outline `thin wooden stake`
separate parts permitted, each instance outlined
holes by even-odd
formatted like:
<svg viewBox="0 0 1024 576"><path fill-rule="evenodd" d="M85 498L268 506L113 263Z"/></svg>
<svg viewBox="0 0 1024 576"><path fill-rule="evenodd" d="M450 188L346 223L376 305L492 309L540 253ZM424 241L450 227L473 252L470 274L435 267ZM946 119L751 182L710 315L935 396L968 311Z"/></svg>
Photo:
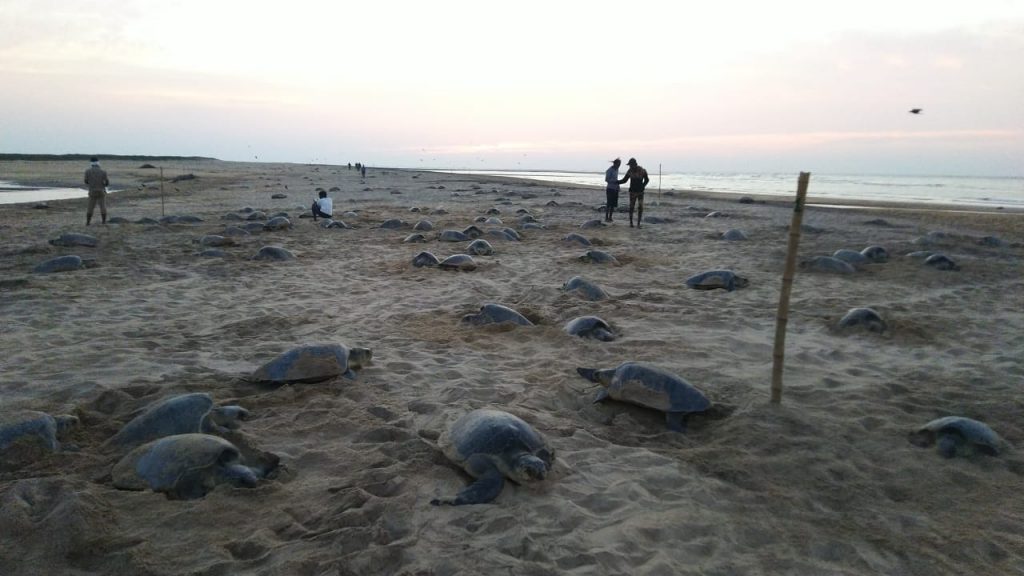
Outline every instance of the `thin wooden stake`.
<svg viewBox="0 0 1024 576"><path fill-rule="evenodd" d="M773 356L773 363L771 389L771 403L777 404L781 403L782 389L782 381L785 346L785 338L788 319L789 304L795 270L805 202L810 173L800 172L796 200L789 232L788 246L785 264L782 287L777 315L777 320Z"/></svg>
<svg viewBox="0 0 1024 576"><path fill-rule="evenodd" d="M161 201L161 216L163 217L165 216L164 199L164 181L163 168L161 165L160 170L160 179Z"/></svg>

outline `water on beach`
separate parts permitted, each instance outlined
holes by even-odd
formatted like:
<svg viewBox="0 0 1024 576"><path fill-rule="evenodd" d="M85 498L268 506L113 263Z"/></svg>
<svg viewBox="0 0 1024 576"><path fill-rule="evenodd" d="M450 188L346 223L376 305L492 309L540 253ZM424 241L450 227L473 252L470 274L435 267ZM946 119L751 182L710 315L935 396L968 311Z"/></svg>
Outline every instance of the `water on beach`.
<svg viewBox="0 0 1024 576"><path fill-rule="evenodd" d="M0 204L10 204L62 200L88 197L88 191L83 188L55 188L24 186L9 182L0 181Z"/></svg>
<svg viewBox="0 0 1024 576"><path fill-rule="evenodd" d="M975 206L1024 208L1024 178L1012 177L868 175L821 174L813 173L808 194L809 200L848 200L951 204ZM691 190L721 193L789 196L795 193L797 174L783 173L667 173L659 175L648 167L651 180L647 191ZM604 186L604 173L548 171L468 171L456 171L463 174L506 176L562 183ZM620 169L620 176L626 171Z"/></svg>

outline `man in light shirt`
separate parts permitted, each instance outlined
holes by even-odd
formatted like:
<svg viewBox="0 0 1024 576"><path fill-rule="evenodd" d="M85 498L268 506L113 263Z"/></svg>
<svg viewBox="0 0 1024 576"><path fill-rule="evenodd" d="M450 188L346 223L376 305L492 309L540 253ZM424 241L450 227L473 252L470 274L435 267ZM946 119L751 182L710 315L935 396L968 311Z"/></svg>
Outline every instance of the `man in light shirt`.
<svg viewBox="0 0 1024 576"><path fill-rule="evenodd" d="M319 198L315 200L312 206L313 218L315 222L319 216L326 219L331 219L333 212L333 200L327 196L326 192L321 190L319 193Z"/></svg>

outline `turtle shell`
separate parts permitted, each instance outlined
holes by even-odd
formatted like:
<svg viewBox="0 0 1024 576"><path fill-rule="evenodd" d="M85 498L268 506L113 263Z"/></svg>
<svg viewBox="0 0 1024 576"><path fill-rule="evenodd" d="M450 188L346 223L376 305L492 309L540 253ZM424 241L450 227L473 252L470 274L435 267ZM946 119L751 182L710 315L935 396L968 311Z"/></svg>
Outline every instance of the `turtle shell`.
<svg viewBox="0 0 1024 576"><path fill-rule="evenodd" d="M979 452L997 456L1001 447L1000 437L988 426L981 422L970 418L957 416L948 416L932 420L911 434L910 439L914 444L925 447L933 445L944 435L955 435ZM953 456L953 453L945 453L946 456Z"/></svg>
<svg viewBox="0 0 1024 576"><path fill-rule="evenodd" d="M805 270L819 272L827 272L845 274L853 274L857 270L849 263L834 257L828 256L819 256L800 263L800 267Z"/></svg>
<svg viewBox="0 0 1024 576"><path fill-rule="evenodd" d="M595 316L582 316L571 320L564 327L565 332L571 335L587 338L595 338L605 341L613 340L615 336L610 325L606 321L599 317Z"/></svg>
<svg viewBox="0 0 1024 576"><path fill-rule="evenodd" d="M438 265L441 269L449 270L470 271L477 269L477 264L469 254L456 254L448 257L441 261Z"/></svg>
<svg viewBox="0 0 1024 576"><path fill-rule="evenodd" d="M251 379L256 382L286 383L291 382L315 382L329 379L343 374L349 369L348 364L349 349L340 344L314 344L297 347L279 356L263 365L252 374Z"/></svg>
<svg viewBox="0 0 1024 576"><path fill-rule="evenodd" d="M35 444L49 451L56 451L59 446L57 439L58 424L54 417L46 413L29 410L19 410L0 414L0 454L16 443L25 442Z"/></svg>
<svg viewBox="0 0 1024 576"><path fill-rule="evenodd" d="M693 275L686 280L686 284L689 288L701 290L723 289L729 291L733 291L749 284L748 280L735 274L734 272L727 270L713 270Z"/></svg>
<svg viewBox="0 0 1024 576"><path fill-rule="evenodd" d="M585 247L588 247L592 245L589 239L579 234L575 233L570 233L563 238L563 241L571 243L575 243Z"/></svg>
<svg viewBox="0 0 1024 576"><path fill-rule="evenodd" d="M440 262L438 258L432 253L424 251L419 253L413 258L412 263L414 267L430 267L437 266Z"/></svg>
<svg viewBox="0 0 1024 576"><path fill-rule="evenodd" d="M861 254L865 256L868 260L874 263L884 263L888 261L890 256L887 250L880 246L869 246L862 250Z"/></svg>
<svg viewBox="0 0 1024 576"><path fill-rule="evenodd" d="M438 439L438 444L451 461L463 467L472 474L471 467L465 465L472 456L482 455L491 458L503 475L517 481L519 476L512 473L516 458L524 454L531 454L541 459L550 468L554 461L554 450L543 436L527 423L518 417L507 412L489 409L478 409L463 415Z"/></svg>
<svg viewBox="0 0 1024 576"><path fill-rule="evenodd" d="M149 489L174 495L186 495L203 496L223 478L222 472L225 467L240 462L240 451L230 442L220 437L203 434L182 434L159 439L136 448L117 463L111 471L114 486L121 489L136 490Z"/></svg>
<svg viewBox="0 0 1024 576"><path fill-rule="evenodd" d="M680 377L660 368L639 362L627 362L617 366L611 381L606 390L610 398L666 412L692 413L706 411L711 407L711 403L703 393Z"/></svg>
<svg viewBox="0 0 1024 576"><path fill-rule="evenodd" d="M481 306L480 311L476 314L468 314L462 318L462 322L476 325L510 323L526 326L534 326L531 321L518 312L508 307L499 304L491 303L487 303Z"/></svg>
<svg viewBox="0 0 1024 576"><path fill-rule="evenodd" d="M41 274L63 272L77 270L84 268L85 264L82 258L76 255L66 255L50 259L43 262L34 267L33 272Z"/></svg>
<svg viewBox="0 0 1024 576"><path fill-rule="evenodd" d="M492 255L495 253L492 245L484 239L480 238L472 241L467 248L467 253L478 255Z"/></svg>
<svg viewBox="0 0 1024 576"><path fill-rule="evenodd" d="M580 296L588 300L593 301L608 299L609 295L600 287L581 276L574 276L567 281L563 286L563 290L570 292L575 292Z"/></svg>
<svg viewBox="0 0 1024 576"><path fill-rule="evenodd" d="M840 249L833 253L833 257L848 263L854 266L867 263L869 260L865 255L857 251L846 249Z"/></svg>
<svg viewBox="0 0 1024 576"><path fill-rule="evenodd" d="M110 443L125 447L139 445L163 437L181 434L202 432L202 421L215 404L209 394L201 393L190 393L165 399L155 403L129 422L109 440Z"/></svg>
<svg viewBox="0 0 1024 576"><path fill-rule="evenodd" d="M273 246L265 246L261 248L253 259L259 261L285 261L295 259L295 255L288 250L281 247Z"/></svg>
<svg viewBox="0 0 1024 576"><path fill-rule="evenodd" d="M437 240L445 242L458 242L470 240L470 237L463 232L456 230L445 230L438 234Z"/></svg>
<svg viewBox="0 0 1024 576"><path fill-rule="evenodd" d="M589 263L608 264L617 264L619 263L617 259L609 253L599 250L588 250L584 255L580 257L581 261Z"/></svg>
<svg viewBox="0 0 1024 576"><path fill-rule="evenodd" d="M861 307L851 309L842 317L838 323L838 327L842 329L858 327L864 328L872 332L884 332L887 328L887 324L876 311L870 308Z"/></svg>
<svg viewBox="0 0 1024 576"><path fill-rule="evenodd" d="M58 238L50 240L49 244L56 246L70 247L73 246L96 247L98 243L97 238L86 234L74 233L63 233Z"/></svg>

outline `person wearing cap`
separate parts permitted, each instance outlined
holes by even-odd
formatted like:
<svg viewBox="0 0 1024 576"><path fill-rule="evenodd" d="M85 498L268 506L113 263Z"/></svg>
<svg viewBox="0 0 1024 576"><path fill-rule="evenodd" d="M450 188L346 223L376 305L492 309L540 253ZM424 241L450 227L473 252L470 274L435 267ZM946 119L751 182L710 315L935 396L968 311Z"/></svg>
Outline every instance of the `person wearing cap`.
<svg viewBox="0 0 1024 576"><path fill-rule="evenodd" d="M630 227L633 227L633 215L634 207L637 206L637 228L641 227L643 208L643 197L645 189L650 180L647 171L638 164L635 158L630 158L627 164L630 166L625 175L622 181L629 180L629 211Z"/></svg>
<svg viewBox="0 0 1024 576"><path fill-rule="evenodd" d="M606 188L606 209L605 222L613 222L612 216L614 211L618 205L618 200L620 189L620 184L625 182L625 180L619 180L618 171L621 164L621 159L617 158L611 161L612 166L607 169L605 174Z"/></svg>
<svg viewBox="0 0 1024 576"><path fill-rule="evenodd" d="M107 194L106 187L110 185L107 174L99 165L98 157L90 157L91 167L85 171L84 182L88 188L88 205L87 209L86 226L90 225L94 210L97 203L99 203L102 222L105 225L107 218L107 212L105 199Z"/></svg>

